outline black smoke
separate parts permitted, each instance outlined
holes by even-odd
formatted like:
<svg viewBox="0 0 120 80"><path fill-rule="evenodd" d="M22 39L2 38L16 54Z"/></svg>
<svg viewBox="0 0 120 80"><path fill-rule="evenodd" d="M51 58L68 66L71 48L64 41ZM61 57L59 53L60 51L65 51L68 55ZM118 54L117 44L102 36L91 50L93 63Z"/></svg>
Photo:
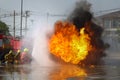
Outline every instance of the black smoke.
<svg viewBox="0 0 120 80"><path fill-rule="evenodd" d="M91 64L89 65L96 64L100 64L103 57L106 56L105 50L106 50L107 47L108 49L108 44L105 44L103 40L102 39L103 28L100 26L96 24L95 23L93 20L93 16L91 11L90 13L91 4L86 1L81 1L77 3L76 6L76 7L73 11L69 16L67 19L68 19L68 21L72 22L76 27L78 31L83 27L85 27L85 31L87 35L88 34L91 39L91 44L93 48L93 50L89 52L89 53L85 60L81 61L80 64L88 64L86 65Z"/></svg>
<svg viewBox="0 0 120 80"><path fill-rule="evenodd" d="M82 9L76 9L74 13L70 16L72 16L70 19L71 23L72 21L75 26L76 24L77 29L79 29L85 26L86 22L90 22L92 18L92 14L88 11L86 11ZM73 17L73 15L74 15L74 16Z"/></svg>

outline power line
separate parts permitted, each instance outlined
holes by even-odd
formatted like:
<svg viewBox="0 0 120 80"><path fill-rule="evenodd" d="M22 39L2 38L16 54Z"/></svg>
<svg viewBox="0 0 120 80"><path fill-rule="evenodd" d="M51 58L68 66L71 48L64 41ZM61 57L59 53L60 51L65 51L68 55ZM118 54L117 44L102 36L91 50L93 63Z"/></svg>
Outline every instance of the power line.
<svg viewBox="0 0 120 80"><path fill-rule="evenodd" d="M14 14L12 13L6 13L8 14L4 14L0 15L0 18L5 18L14 16ZM20 16L22 14L20 13L15 13L15 16ZM22 15L22 17L25 17L26 15L25 11Z"/></svg>
<svg viewBox="0 0 120 80"><path fill-rule="evenodd" d="M1 8L0 7L1 12L0 13L11 13L11 11Z"/></svg>
<svg viewBox="0 0 120 80"><path fill-rule="evenodd" d="M6 14L2 14L2 15L0 15L0 18L4 18L5 19L5 18L9 18L10 17L11 18L11 17L15 17L12 19L13 20L13 31L14 31L14 36L15 36L15 27L16 26L15 23L16 23L15 18L16 16L21 16L21 13L16 13L15 11L14 13L6 13ZM29 14L30 11L26 11L22 14L22 17L25 17L25 26L27 31L27 18L31 15ZM22 32L22 30L24 30L24 29L21 29L21 21L19 25L20 25L20 36L21 36L21 32ZM8 19L7 19L8 20ZM7 22L8 22L8 21Z"/></svg>

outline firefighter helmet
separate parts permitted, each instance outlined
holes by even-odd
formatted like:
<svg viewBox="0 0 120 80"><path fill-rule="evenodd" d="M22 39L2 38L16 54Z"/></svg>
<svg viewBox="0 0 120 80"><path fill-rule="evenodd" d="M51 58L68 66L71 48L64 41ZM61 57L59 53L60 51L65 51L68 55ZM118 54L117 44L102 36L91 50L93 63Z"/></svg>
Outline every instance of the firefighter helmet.
<svg viewBox="0 0 120 80"><path fill-rule="evenodd" d="M18 49L17 52L18 53L22 52Z"/></svg>
<svg viewBox="0 0 120 80"><path fill-rule="evenodd" d="M12 50L10 50L9 53L12 53Z"/></svg>
<svg viewBox="0 0 120 80"><path fill-rule="evenodd" d="M27 52L30 51L26 48L25 47L24 52Z"/></svg>

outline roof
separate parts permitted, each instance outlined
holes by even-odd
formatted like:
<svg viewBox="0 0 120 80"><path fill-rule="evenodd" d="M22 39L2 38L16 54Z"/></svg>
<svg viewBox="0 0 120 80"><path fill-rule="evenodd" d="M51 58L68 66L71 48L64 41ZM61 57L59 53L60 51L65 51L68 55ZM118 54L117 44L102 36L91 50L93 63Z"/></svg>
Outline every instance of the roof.
<svg viewBox="0 0 120 80"><path fill-rule="evenodd" d="M114 12L108 13L98 17L99 18L120 18L120 11L116 11Z"/></svg>

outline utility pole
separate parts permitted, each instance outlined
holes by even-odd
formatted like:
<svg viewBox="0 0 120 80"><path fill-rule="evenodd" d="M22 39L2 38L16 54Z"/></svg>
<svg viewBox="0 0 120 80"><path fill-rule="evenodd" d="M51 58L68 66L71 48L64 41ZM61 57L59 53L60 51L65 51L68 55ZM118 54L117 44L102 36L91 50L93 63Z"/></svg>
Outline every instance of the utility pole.
<svg viewBox="0 0 120 80"><path fill-rule="evenodd" d="M14 11L14 15L13 18L14 16L13 21L13 32L14 30L13 34L15 39L15 9Z"/></svg>
<svg viewBox="0 0 120 80"><path fill-rule="evenodd" d="M22 23L23 11L23 0L21 0L21 12L20 25L20 35L22 39Z"/></svg>
<svg viewBox="0 0 120 80"><path fill-rule="evenodd" d="M27 33L27 19L29 16L29 12L31 11L26 11L25 14L26 14L25 17L25 36Z"/></svg>

